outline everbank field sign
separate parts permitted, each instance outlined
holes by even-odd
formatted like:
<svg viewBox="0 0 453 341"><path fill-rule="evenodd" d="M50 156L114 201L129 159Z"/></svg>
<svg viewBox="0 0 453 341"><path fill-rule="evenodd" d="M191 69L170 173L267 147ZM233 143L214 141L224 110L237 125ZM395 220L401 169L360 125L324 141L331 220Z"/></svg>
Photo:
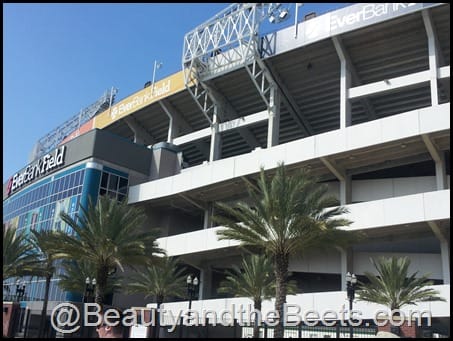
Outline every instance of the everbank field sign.
<svg viewBox="0 0 453 341"><path fill-rule="evenodd" d="M65 158L66 146L62 146L47 154L43 156L38 160L34 163L29 165L21 172L16 173L8 182L6 194L8 196L14 193L18 189L27 184L32 182L37 179L58 168L64 165Z"/></svg>

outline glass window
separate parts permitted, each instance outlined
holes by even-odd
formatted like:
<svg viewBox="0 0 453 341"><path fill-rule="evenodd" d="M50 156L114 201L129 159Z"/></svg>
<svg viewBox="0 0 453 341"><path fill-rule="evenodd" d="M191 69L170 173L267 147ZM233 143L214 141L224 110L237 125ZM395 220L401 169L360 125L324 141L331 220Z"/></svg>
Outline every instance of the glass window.
<svg viewBox="0 0 453 341"><path fill-rule="evenodd" d="M78 186L79 184L80 175L80 171L79 171L75 173L74 174L74 186Z"/></svg>
<svg viewBox="0 0 453 341"><path fill-rule="evenodd" d="M112 198L116 198L116 192L114 191L108 191L108 196Z"/></svg>
<svg viewBox="0 0 453 341"><path fill-rule="evenodd" d="M125 194L127 193L128 179L126 178L120 177L119 186L119 192L123 194Z"/></svg>
<svg viewBox="0 0 453 341"><path fill-rule="evenodd" d="M103 171L101 180L101 184L100 186L104 188L107 188L108 178L108 173L104 172Z"/></svg>
<svg viewBox="0 0 453 341"><path fill-rule="evenodd" d="M75 173L73 173L69 175L69 188L73 188L75 185Z"/></svg>
<svg viewBox="0 0 453 341"><path fill-rule="evenodd" d="M118 187L119 177L117 176L118 175L110 174L109 184L108 189L110 190L117 191Z"/></svg>
<svg viewBox="0 0 453 341"><path fill-rule="evenodd" d="M63 179L60 178L58 181L59 183L58 188L58 192L61 192L63 189L63 184L64 186Z"/></svg>
<svg viewBox="0 0 453 341"><path fill-rule="evenodd" d="M69 180L68 176L65 176L62 180L63 184L62 191L64 191L68 188L69 184Z"/></svg>
<svg viewBox="0 0 453 341"><path fill-rule="evenodd" d="M80 186L83 182L84 177L85 173L85 170L83 170L80 172L79 184Z"/></svg>

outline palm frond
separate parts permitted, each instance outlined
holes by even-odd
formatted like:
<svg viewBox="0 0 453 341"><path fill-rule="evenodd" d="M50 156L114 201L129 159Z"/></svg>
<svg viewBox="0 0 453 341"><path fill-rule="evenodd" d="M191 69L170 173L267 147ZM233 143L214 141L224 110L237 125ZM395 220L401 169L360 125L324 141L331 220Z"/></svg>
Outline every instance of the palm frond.
<svg viewBox="0 0 453 341"><path fill-rule="evenodd" d="M370 282L366 284L360 281L357 293L360 300L373 302L387 306L390 310L399 309L406 305L414 305L418 302L429 301L446 301L443 297L439 296L439 292L429 287L432 283L428 278L427 274L417 277L418 272L409 275L408 270L410 263L410 259L406 257L380 257L376 260L370 259L377 272L377 276L367 271L365 275Z"/></svg>

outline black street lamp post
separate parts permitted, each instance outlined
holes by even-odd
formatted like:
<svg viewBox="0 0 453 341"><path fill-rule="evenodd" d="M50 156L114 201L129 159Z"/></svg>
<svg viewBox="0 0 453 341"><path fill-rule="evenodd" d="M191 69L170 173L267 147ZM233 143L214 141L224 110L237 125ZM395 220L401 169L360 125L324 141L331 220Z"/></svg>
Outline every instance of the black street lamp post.
<svg viewBox="0 0 453 341"><path fill-rule="evenodd" d="M18 302L22 300L24 296L25 292L25 287L26 289L25 282L22 282L22 285L20 285L20 281L18 279L16 282L16 297Z"/></svg>
<svg viewBox="0 0 453 341"><path fill-rule="evenodd" d="M16 282L16 298L17 302L19 302L23 300L25 293L26 286L24 281L23 281L21 285L19 278ZM24 308L20 307L20 312L19 317L16 323L17 323L16 331L22 331L22 323L23 313L23 309Z"/></svg>
<svg viewBox="0 0 453 341"><path fill-rule="evenodd" d="M346 275L347 290L347 294L349 301L349 316L350 334L350 338L353 338L353 327L351 324L352 317L353 301L355 297L355 287L357 283L357 279L355 275L348 272Z"/></svg>
<svg viewBox="0 0 453 341"><path fill-rule="evenodd" d="M95 292L96 284L96 278L89 279L91 277L87 277L85 281L85 290L83 298L83 302L86 303L92 303L91 301L95 302L94 301ZM90 331L88 327L86 327L81 330L83 331L85 330L84 335L85 333L84 337L89 338L90 336ZM90 322L90 316L88 316L88 322Z"/></svg>
<svg viewBox="0 0 453 341"><path fill-rule="evenodd" d="M187 288L189 299L189 311L191 308L192 301L195 297L197 292L199 281L197 277L196 277L192 279L192 276L189 275L187 278Z"/></svg>
<svg viewBox="0 0 453 341"><path fill-rule="evenodd" d="M96 279L94 278L91 280L88 276L85 281L85 290L83 300L84 303L88 303L91 297L94 297L94 295L96 284Z"/></svg>
<svg viewBox="0 0 453 341"><path fill-rule="evenodd" d="M192 300L196 297L197 292L199 283L199 281L197 277L192 278L192 277L190 274L187 278L186 282L187 284L187 291L189 299L189 307L188 316L191 316L191 312L190 312L192 304ZM182 324L181 326L181 333L182 331ZM182 333L179 335L182 336Z"/></svg>

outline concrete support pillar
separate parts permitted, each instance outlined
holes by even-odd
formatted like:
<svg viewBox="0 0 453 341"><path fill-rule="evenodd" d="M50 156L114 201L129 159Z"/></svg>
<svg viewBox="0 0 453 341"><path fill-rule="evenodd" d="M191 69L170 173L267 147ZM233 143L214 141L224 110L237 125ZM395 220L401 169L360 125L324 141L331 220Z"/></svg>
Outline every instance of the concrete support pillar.
<svg viewBox="0 0 453 341"><path fill-rule="evenodd" d="M167 138L167 142L169 143L173 143L173 139L177 136L178 136L178 132L179 128L176 124L175 119L174 121L173 117L169 117L169 125Z"/></svg>
<svg viewBox="0 0 453 341"><path fill-rule="evenodd" d="M271 89L269 106L268 111L269 112L268 129L267 148L274 146L279 144L279 133L280 111L280 95L277 87L273 86Z"/></svg>
<svg viewBox="0 0 453 341"><path fill-rule="evenodd" d="M428 224L438 239L440 243L442 268L443 280L443 284L450 284L450 241L444 235L440 229L437 223L433 221L429 221Z"/></svg>
<svg viewBox="0 0 453 341"><path fill-rule="evenodd" d="M348 248L346 249L341 247L337 247L337 249L340 253L341 265L341 289L342 291L346 291L346 276L347 272L353 273L353 255L352 248Z"/></svg>
<svg viewBox="0 0 453 341"><path fill-rule="evenodd" d="M436 160L435 165L436 176L436 180L437 190L442 190L447 189L447 177L446 170L445 157L444 153L439 153L439 160Z"/></svg>
<svg viewBox="0 0 453 341"><path fill-rule="evenodd" d="M424 23L428 38L428 45L429 63L430 77L431 99L431 106L438 106L438 85L437 83L438 61L436 45L436 41L434 31L430 14L427 8L422 11L422 15Z"/></svg>
<svg viewBox="0 0 453 341"><path fill-rule="evenodd" d="M450 247L449 242L448 240L444 238L443 240L440 240L441 256L442 266L443 280L443 284L450 284Z"/></svg>
<svg viewBox="0 0 453 341"><path fill-rule="evenodd" d="M203 228L206 229L211 228L212 226L212 221L213 207L212 203L208 203L206 208L204 211Z"/></svg>
<svg viewBox="0 0 453 341"><path fill-rule="evenodd" d="M340 129L344 129L346 127L350 126L352 123L351 105L348 96L348 92L351 86L351 74L348 66L346 60L341 60L341 65L340 88Z"/></svg>
<svg viewBox="0 0 453 341"><path fill-rule="evenodd" d="M340 180L340 204L343 205L350 204L352 199L352 183L351 176L349 175L343 175L343 180Z"/></svg>
<svg viewBox="0 0 453 341"><path fill-rule="evenodd" d="M219 121L217 111L217 105L214 110L213 122L211 126L211 139L210 152L209 161L211 162L216 160L220 158L221 154L221 135L219 132Z"/></svg>
<svg viewBox="0 0 453 341"><path fill-rule="evenodd" d="M199 296L199 300L208 299L211 297L212 277L212 271L211 269L208 265L207 267L203 267L200 271L200 277Z"/></svg>
<svg viewBox="0 0 453 341"><path fill-rule="evenodd" d="M129 116L130 117L125 117L124 120L134 134L134 143L140 144L143 145L147 144L154 143L154 138L141 126L140 126L134 118Z"/></svg>

